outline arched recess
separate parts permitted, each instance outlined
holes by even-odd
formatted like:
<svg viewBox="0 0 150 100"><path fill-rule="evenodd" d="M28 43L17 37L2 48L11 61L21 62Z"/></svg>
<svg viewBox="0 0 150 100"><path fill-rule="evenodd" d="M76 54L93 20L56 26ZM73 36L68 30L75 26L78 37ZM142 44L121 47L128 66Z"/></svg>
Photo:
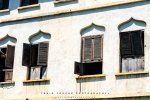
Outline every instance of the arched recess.
<svg viewBox="0 0 150 100"><path fill-rule="evenodd" d="M0 47L6 47L8 45L6 44L15 45L17 41L18 40L14 37L12 37L7 34L7 35L1 38L0 39Z"/></svg>
<svg viewBox="0 0 150 100"><path fill-rule="evenodd" d="M143 20L138 20L131 17L130 19L122 23L118 26L118 28L120 32L131 31L138 30L145 29L146 25L146 22L142 21Z"/></svg>
<svg viewBox="0 0 150 100"><path fill-rule="evenodd" d="M46 41L50 41L49 40L51 37L50 33L44 32L40 30L38 32L34 34L29 37L29 42L32 43L37 43Z"/></svg>
<svg viewBox="0 0 150 100"><path fill-rule="evenodd" d="M80 33L82 37L94 35L100 35L104 34L105 28L104 26L100 26L93 23L89 25L83 28L82 28Z"/></svg>

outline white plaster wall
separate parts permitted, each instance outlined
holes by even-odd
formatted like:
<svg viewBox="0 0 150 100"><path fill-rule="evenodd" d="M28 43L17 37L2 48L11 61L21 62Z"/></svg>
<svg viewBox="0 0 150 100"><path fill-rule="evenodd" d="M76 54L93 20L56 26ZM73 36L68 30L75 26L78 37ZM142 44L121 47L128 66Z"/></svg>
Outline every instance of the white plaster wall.
<svg viewBox="0 0 150 100"><path fill-rule="evenodd" d="M15 22L9 22L0 24L0 29L1 31L0 38L2 38L8 34L13 37L17 39L15 51L15 59L14 64L13 79L15 82L15 84L10 84L0 85L0 98L4 98L8 100L17 98L15 99L36 98L40 98L64 96L73 96L76 94L68 94L68 92L98 92L102 93L103 92L110 93L105 95L103 94L99 95L100 98L107 97L123 96L132 95L144 95L150 93L150 81L149 74L143 75L133 75L116 77L115 74L119 72L119 25L127 21L132 18L146 23L145 25L134 21L128 22L134 24L126 24L126 26L131 26L127 28L120 28L121 31L132 30L144 28L145 30L145 67L145 71L150 71L150 60L149 62L150 54L150 22L149 18L150 14L150 1L139 3L106 8L94 10L78 12L71 13L52 16L40 18L29 19ZM76 61L80 62L81 38L81 34L82 30L86 27L91 25L93 23L98 26L102 26L105 28L91 28L91 31L87 30L83 31L84 35L99 34L104 34L104 38L103 57L103 72L107 76L103 78L75 79L74 72L74 62ZM50 82L42 82L24 83L21 81L26 80L27 72L27 67L22 65L22 55L23 43L29 43L29 37L34 34L36 34L40 30L41 30L50 34L49 46L48 63L48 73L47 77L50 78ZM57 94L57 92L67 92L67 94ZM43 94L43 92L48 92L48 94ZM144 98L140 100L149 100ZM87 1L86 3L91 1Z"/></svg>

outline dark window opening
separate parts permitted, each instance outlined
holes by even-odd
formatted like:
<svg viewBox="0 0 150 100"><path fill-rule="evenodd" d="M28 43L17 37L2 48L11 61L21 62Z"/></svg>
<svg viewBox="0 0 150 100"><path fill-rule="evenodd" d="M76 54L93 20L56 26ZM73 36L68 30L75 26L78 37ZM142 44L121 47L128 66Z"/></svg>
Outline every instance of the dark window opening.
<svg viewBox="0 0 150 100"><path fill-rule="evenodd" d="M82 75L91 75L98 74L102 74L102 62L97 62L93 63L84 63L82 67L83 67L82 71L83 69Z"/></svg>
<svg viewBox="0 0 150 100"><path fill-rule="evenodd" d="M0 0L0 10L7 9L9 8L9 0Z"/></svg>
<svg viewBox="0 0 150 100"><path fill-rule="evenodd" d="M22 0L21 5L21 6L25 6L34 4L38 4L38 0Z"/></svg>
<svg viewBox="0 0 150 100"><path fill-rule="evenodd" d="M31 66L37 66L37 62L38 52L38 44L34 44L36 45L32 45L32 57Z"/></svg>

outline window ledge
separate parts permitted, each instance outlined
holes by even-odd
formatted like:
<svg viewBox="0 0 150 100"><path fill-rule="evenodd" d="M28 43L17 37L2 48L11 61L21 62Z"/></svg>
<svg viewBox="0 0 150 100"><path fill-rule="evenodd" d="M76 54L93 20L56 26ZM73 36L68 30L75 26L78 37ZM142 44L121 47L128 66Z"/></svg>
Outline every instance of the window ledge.
<svg viewBox="0 0 150 100"><path fill-rule="evenodd" d="M51 80L48 78L45 79L41 79L33 80L24 80L23 83L25 83L36 82L49 81Z"/></svg>
<svg viewBox="0 0 150 100"><path fill-rule="evenodd" d="M0 82L0 85L5 84L14 84L16 82L14 81L10 81L8 82Z"/></svg>
<svg viewBox="0 0 150 100"><path fill-rule="evenodd" d="M148 74L150 72L148 71L142 71L140 72L130 72L120 73L116 73L115 76L119 76L130 75L143 74Z"/></svg>
<svg viewBox="0 0 150 100"><path fill-rule="evenodd" d="M75 0L55 0L54 3L54 4L67 2L73 1Z"/></svg>
<svg viewBox="0 0 150 100"><path fill-rule="evenodd" d="M83 76L77 75L75 73L75 77L76 79L87 78L96 78L105 77L107 75L103 74L93 75L87 75Z"/></svg>
<svg viewBox="0 0 150 100"><path fill-rule="evenodd" d="M39 4L35 4L31 5L23 6L16 8L19 10L31 8L38 7L41 5Z"/></svg>
<svg viewBox="0 0 150 100"><path fill-rule="evenodd" d="M3 9L5 10L0 10L0 13L9 12L11 10L7 9Z"/></svg>

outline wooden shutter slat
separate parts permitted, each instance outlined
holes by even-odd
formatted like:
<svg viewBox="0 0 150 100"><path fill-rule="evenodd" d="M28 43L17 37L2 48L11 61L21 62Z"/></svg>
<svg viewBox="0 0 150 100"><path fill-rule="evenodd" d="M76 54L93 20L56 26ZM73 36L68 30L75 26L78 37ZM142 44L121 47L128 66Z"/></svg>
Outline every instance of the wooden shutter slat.
<svg viewBox="0 0 150 100"><path fill-rule="evenodd" d="M32 49L32 45L30 44L23 43L23 52L22 65L25 66L31 66L31 55Z"/></svg>
<svg viewBox="0 0 150 100"><path fill-rule="evenodd" d="M83 53L84 51L84 56L83 61L91 61L92 53L92 38L83 38L84 40L84 48Z"/></svg>
<svg viewBox="0 0 150 100"><path fill-rule="evenodd" d="M47 61L48 57L47 59L48 55L48 51L49 43L43 42L41 43L39 43L38 50L38 58L37 65L47 66L45 65L47 65Z"/></svg>
<svg viewBox="0 0 150 100"><path fill-rule="evenodd" d="M82 68L82 63L76 62L75 61L74 70L74 74L76 74L81 75L82 71L81 66Z"/></svg>
<svg viewBox="0 0 150 100"><path fill-rule="evenodd" d="M120 44L121 53L122 57L131 57L132 55L132 51L130 37L130 33L126 32L121 32L120 35L120 40L121 46Z"/></svg>
<svg viewBox="0 0 150 100"><path fill-rule="evenodd" d="M101 37L97 37L95 38L94 39L94 60L101 60L102 58L102 38Z"/></svg>
<svg viewBox="0 0 150 100"><path fill-rule="evenodd" d="M5 62L6 65L5 66L9 68L13 68L14 60L15 50L15 46L9 45L7 45L6 59L6 64Z"/></svg>
<svg viewBox="0 0 150 100"><path fill-rule="evenodd" d="M132 36L132 41L133 49L133 53L135 57L138 57L143 55L143 48L142 43L143 45L141 35L141 31L139 30L140 31L135 31L131 32Z"/></svg>

